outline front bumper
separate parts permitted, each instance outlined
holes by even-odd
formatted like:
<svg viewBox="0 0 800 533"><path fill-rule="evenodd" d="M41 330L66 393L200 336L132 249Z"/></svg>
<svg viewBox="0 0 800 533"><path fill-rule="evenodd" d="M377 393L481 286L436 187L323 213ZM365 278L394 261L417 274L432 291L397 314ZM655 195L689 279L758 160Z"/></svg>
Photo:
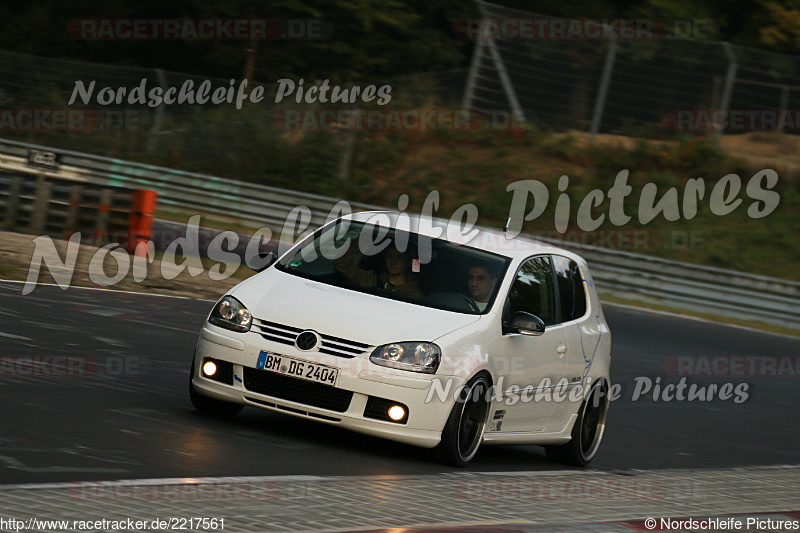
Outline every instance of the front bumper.
<svg viewBox="0 0 800 533"><path fill-rule="evenodd" d="M225 401L269 409L340 426L363 433L423 447L432 448L440 442L442 430L452 409L456 393L467 380L457 377L418 374L382 367L371 363L366 352L363 356L350 359L311 352L301 352L292 346L273 343L254 333L228 335L223 329L206 323L198 340L192 382L196 390L202 394ZM336 389L352 392L352 398L344 410L331 410L307 404L295 396L292 400L269 393L261 387L259 393L247 388L244 372L247 367L249 373L269 371L256 370L258 356L263 351L304 360L340 369ZM408 420L402 424L365 417L364 413L370 396L404 404L408 409ZM233 363L233 382L229 385L203 377L200 372L201 363L204 358L212 358ZM300 380L295 378L286 377L282 380Z"/></svg>

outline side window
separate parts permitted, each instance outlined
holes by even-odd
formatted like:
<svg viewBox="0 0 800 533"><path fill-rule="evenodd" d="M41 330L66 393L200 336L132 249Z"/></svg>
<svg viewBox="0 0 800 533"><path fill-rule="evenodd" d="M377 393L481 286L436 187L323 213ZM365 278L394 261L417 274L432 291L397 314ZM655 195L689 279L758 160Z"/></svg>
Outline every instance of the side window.
<svg viewBox="0 0 800 533"><path fill-rule="evenodd" d="M555 255L552 256L559 292L561 314L563 322L569 321L582 317L586 311L586 296L583 281L583 277L577 264L573 261L565 257Z"/></svg>
<svg viewBox="0 0 800 533"><path fill-rule="evenodd" d="M509 319L515 312L522 311L536 315L544 321L545 325L551 325L556 323L556 309L551 264L548 256L539 256L527 260L520 268L509 291L508 314Z"/></svg>

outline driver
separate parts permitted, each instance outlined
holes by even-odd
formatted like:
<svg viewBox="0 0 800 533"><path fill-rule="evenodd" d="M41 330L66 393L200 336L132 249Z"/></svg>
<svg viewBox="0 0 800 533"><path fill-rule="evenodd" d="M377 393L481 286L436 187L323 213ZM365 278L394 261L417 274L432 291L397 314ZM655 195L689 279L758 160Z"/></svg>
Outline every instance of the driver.
<svg viewBox="0 0 800 533"><path fill-rule="evenodd" d="M468 288L471 296L480 311L483 312L487 306L497 281L497 277L492 274L488 267L481 265L472 265L468 271Z"/></svg>
<svg viewBox="0 0 800 533"><path fill-rule="evenodd" d="M349 282L364 287L380 287L389 291L412 297L420 298L424 296L417 282L410 274L411 257L406 253L398 251L394 246L390 246L385 255L383 272L379 275L371 270L362 269L358 262L358 246L354 245L356 241L351 241L351 245L342 257L333 261L334 266L345 278Z"/></svg>

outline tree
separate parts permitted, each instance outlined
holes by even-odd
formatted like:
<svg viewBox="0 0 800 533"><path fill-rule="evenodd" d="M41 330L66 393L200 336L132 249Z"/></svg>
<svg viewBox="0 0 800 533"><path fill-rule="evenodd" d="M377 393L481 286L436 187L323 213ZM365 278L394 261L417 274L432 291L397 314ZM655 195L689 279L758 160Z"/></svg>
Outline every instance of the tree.
<svg viewBox="0 0 800 533"><path fill-rule="evenodd" d="M759 38L762 43L777 51L795 54L800 53L800 0L774 0L763 2L767 20L767 25L759 29Z"/></svg>

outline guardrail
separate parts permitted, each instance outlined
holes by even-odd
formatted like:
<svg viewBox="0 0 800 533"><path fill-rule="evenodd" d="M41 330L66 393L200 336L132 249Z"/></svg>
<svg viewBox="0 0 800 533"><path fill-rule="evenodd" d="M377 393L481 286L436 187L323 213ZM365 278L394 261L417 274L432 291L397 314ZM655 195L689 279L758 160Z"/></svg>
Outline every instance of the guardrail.
<svg viewBox="0 0 800 533"><path fill-rule="evenodd" d="M590 265L599 291L622 297L652 302L679 309L685 309L746 320L754 320L800 330L800 283L724 269L673 261L627 252L615 251L589 246L576 247L557 241L550 241L557 245L578 252Z"/></svg>
<svg viewBox="0 0 800 533"><path fill-rule="evenodd" d="M576 246L558 241L544 240L579 253L590 263L597 287L600 292L638 300L644 300L679 309L685 309L768 323L796 329L800 328L800 283L717 268L707 267L590 246ZM275 230L282 228L289 212L298 205L308 206L312 214L311 227L323 224L337 199L200 174L4 140L0 140L0 169L13 170L26 169L30 151L36 150L55 153L59 168L53 172L64 178L100 185L157 190L161 204L235 219L244 225L256 227L268 226ZM353 210L371 210L384 208L367 204L351 203Z"/></svg>
<svg viewBox="0 0 800 533"><path fill-rule="evenodd" d="M157 191L160 205L198 211L234 219L246 226L280 228L284 225L287 216L294 207L301 205L309 207L312 213L311 227L323 224L331 209L339 200L327 197L201 174L142 164L5 140L0 140L0 168L31 172L27 165L29 150L48 151L57 155L59 163L57 174L70 179L107 186L121 186L136 189L148 189ZM349 203L354 210L372 210L385 208L365 204Z"/></svg>
<svg viewBox="0 0 800 533"><path fill-rule="evenodd" d="M82 240L100 245L109 242L109 234L122 233L126 235L131 231L131 218L137 192L125 188L100 186L88 183L76 183L72 181L45 175L40 172L35 173L9 172L0 169L0 230L23 232L31 234L45 234L64 239L76 231L82 232Z"/></svg>

